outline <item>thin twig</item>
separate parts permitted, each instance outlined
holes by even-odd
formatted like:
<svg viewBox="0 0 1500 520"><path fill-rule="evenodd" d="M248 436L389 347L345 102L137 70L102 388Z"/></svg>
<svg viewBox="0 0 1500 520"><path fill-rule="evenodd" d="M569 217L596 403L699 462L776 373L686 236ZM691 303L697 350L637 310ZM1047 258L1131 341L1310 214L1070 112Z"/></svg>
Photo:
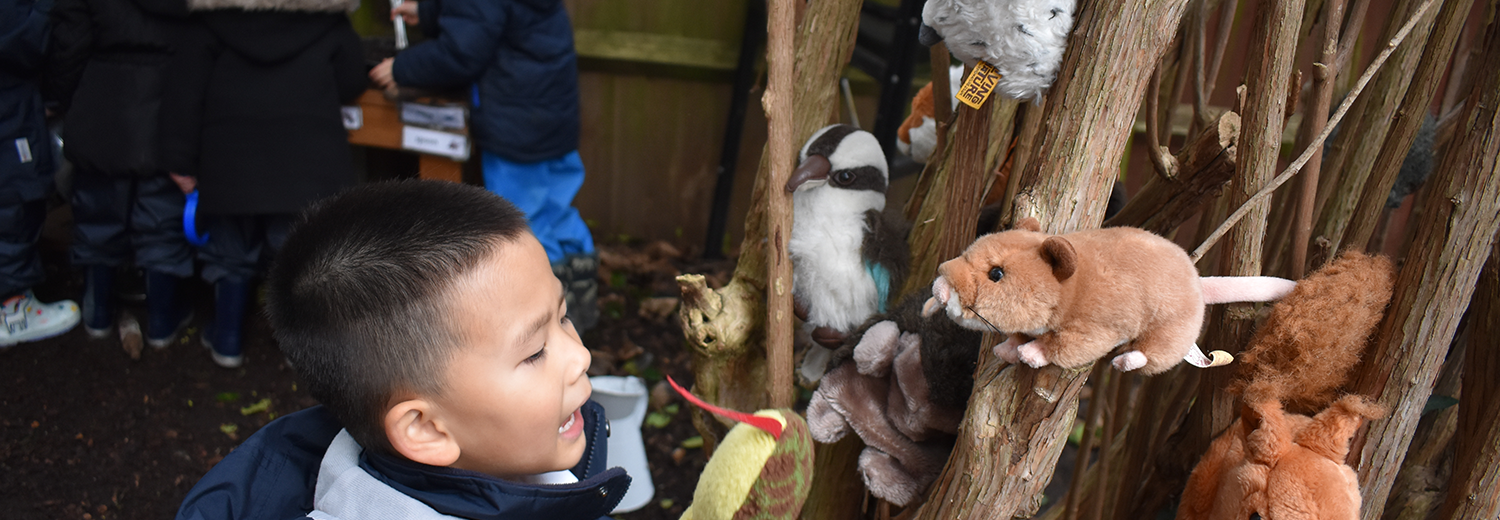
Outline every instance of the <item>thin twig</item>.
<svg viewBox="0 0 1500 520"><path fill-rule="evenodd" d="M1165 148L1160 145L1158 130L1159 121L1158 106L1161 72L1162 68L1160 62L1154 70L1149 83L1147 95L1146 132L1148 140L1148 154L1157 173L1166 180L1173 181L1177 179L1178 166L1174 157L1170 156Z"/></svg>
<svg viewBox="0 0 1500 520"><path fill-rule="evenodd" d="M1214 50L1210 62L1211 64L1206 73L1205 96L1210 98L1215 88L1224 55L1228 45L1239 0L1224 0L1222 3Z"/></svg>
<svg viewBox="0 0 1500 520"><path fill-rule="evenodd" d="M1191 47L1193 74L1192 78L1193 108L1192 118L1187 137L1195 136L1207 123L1205 114L1207 110L1207 94L1204 88L1205 84L1206 52L1207 20L1210 8L1209 0L1203 0L1195 14Z"/></svg>
<svg viewBox="0 0 1500 520"><path fill-rule="evenodd" d="M1338 124L1364 88L1388 58L1404 39L1436 0L1426 0L1371 64L1346 97L1323 130L1291 165L1234 212L1191 254L1192 262L1197 263L1207 251L1231 228L1257 205L1265 200L1280 186L1301 170L1302 166L1310 159Z"/></svg>
<svg viewBox="0 0 1500 520"><path fill-rule="evenodd" d="M1365 15L1370 4L1369 0L1355 0L1348 12L1348 18L1344 25L1337 54L1337 59L1329 65L1335 70L1341 70L1348 62L1352 55L1358 36L1362 31Z"/></svg>

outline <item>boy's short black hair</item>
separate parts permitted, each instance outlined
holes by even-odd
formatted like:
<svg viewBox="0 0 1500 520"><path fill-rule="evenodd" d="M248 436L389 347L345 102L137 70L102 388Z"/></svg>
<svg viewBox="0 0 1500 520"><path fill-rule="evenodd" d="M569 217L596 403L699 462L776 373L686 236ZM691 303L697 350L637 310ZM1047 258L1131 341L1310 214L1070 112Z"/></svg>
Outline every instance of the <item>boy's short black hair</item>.
<svg viewBox="0 0 1500 520"><path fill-rule="evenodd" d="M430 395L443 391L442 373L458 344L459 333L450 319L452 304L447 299L452 283L503 246L530 232L525 216L507 201L480 188L442 181L399 181L362 185L318 204L291 232L271 269L267 285L267 311L275 335L284 354L306 382L312 395L328 407L363 448L392 453L392 448L384 433L383 418L398 390Z"/></svg>

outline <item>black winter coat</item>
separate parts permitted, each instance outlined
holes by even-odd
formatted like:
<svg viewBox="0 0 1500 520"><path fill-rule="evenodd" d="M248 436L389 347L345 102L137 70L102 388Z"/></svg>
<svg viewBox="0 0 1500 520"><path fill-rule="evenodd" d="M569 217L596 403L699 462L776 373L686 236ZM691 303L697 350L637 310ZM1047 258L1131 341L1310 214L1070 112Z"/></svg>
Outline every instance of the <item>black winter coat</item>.
<svg viewBox="0 0 1500 520"><path fill-rule="evenodd" d="M0 206L9 206L20 202L45 198L51 189L55 163L50 139L44 119L44 109L36 80L43 66L48 36L48 15L53 6L52 0L0 0Z"/></svg>
<svg viewBox="0 0 1500 520"><path fill-rule="evenodd" d="M63 154L78 168L110 175L158 175L158 131L163 75L172 53L172 35L186 14L185 0L57 0L53 13L52 45L45 96L67 115L63 136L67 144Z"/></svg>
<svg viewBox="0 0 1500 520"><path fill-rule="evenodd" d="M361 42L343 11L346 0L188 0L190 10L236 4L257 10L225 9L195 12L196 22L186 28L168 73L163 112L163 163L168 171L198 176L201 212L213 214L262 214L298 212L312 202L353 185L356 177L339 106L353 102L368 86ZM323 10L308 12L309 5Z"/></svg>
<svg viewBox="0 0 1500 520"><path fill-rule="evenodd" d="M391 73L399 85L444 88L473 86L471 125L477 146L510 161L527 163L555 159L578 149L580 123L577 60L570 21L561 0L423 0L419 5L419 17L424 34L436 38L408 48L396 57Z"/></svg>

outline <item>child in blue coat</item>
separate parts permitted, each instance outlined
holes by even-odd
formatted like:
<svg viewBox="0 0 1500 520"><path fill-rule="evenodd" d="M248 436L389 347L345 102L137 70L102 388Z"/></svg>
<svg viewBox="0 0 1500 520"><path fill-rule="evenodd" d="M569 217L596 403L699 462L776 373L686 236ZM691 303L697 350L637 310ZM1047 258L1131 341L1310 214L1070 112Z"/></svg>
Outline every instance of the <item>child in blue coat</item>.
<svg viewBox="0 0 1500 520"><path fill-rule="evenodd" d="M578 151L580 118L577 67L570 22L562 0L428 0L404 3L392 13L421 28L430 38L377 65L369 75L383 89L396 85L436 88L463 88L471 91L471 129L481 154L485 187L509 200L525 213L532 231L543 246L555 272L569 287L569 302L580 330L591 328L597 319L597 257L589 230L572 203L585 178Z"/></svg>
<svg viewBox="0 0 1500 520"><path fill-rule="evenodd" d="M321 406L273 421L223 460L191 490L178 513L179 520L271 518L430 518L592 520L606 516L622 500L631 480L622 468L606 468L608 427L602 407L590 401L589 354L567 316L562 284L553 276L542 246L528 231L525 217L508 202L479 188L437 180L366 184L318 205L290 234L267 280L267 313L281 349Z"/></svg>
<svg viewBox="0 0 1500 520"><path fill-rule="evenodd" d="M46 215L46 197L51 192L56 164L45 123L45 112L36 80L43 67L49 34L49 16L53 0L2 0L0 4L0 348L63 334L76 325L81 317L77 305L70 301L43 303L34 298L30 288L44 279L44 273L35 247Z"/></svg>

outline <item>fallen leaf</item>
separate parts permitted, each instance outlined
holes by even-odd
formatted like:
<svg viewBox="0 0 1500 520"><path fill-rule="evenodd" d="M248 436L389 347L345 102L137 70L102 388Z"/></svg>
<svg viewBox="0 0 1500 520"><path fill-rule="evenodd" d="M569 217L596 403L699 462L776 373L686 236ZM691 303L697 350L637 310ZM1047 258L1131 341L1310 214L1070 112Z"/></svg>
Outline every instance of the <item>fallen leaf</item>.
<svg viewBox="0 0 1500 520"><path fill-rule="evenodd" d="M268 411L271 404L271 398L263 398L257 402L248 406L240 408L240 413L244 416L248 416L254 414Z"/></svg>

